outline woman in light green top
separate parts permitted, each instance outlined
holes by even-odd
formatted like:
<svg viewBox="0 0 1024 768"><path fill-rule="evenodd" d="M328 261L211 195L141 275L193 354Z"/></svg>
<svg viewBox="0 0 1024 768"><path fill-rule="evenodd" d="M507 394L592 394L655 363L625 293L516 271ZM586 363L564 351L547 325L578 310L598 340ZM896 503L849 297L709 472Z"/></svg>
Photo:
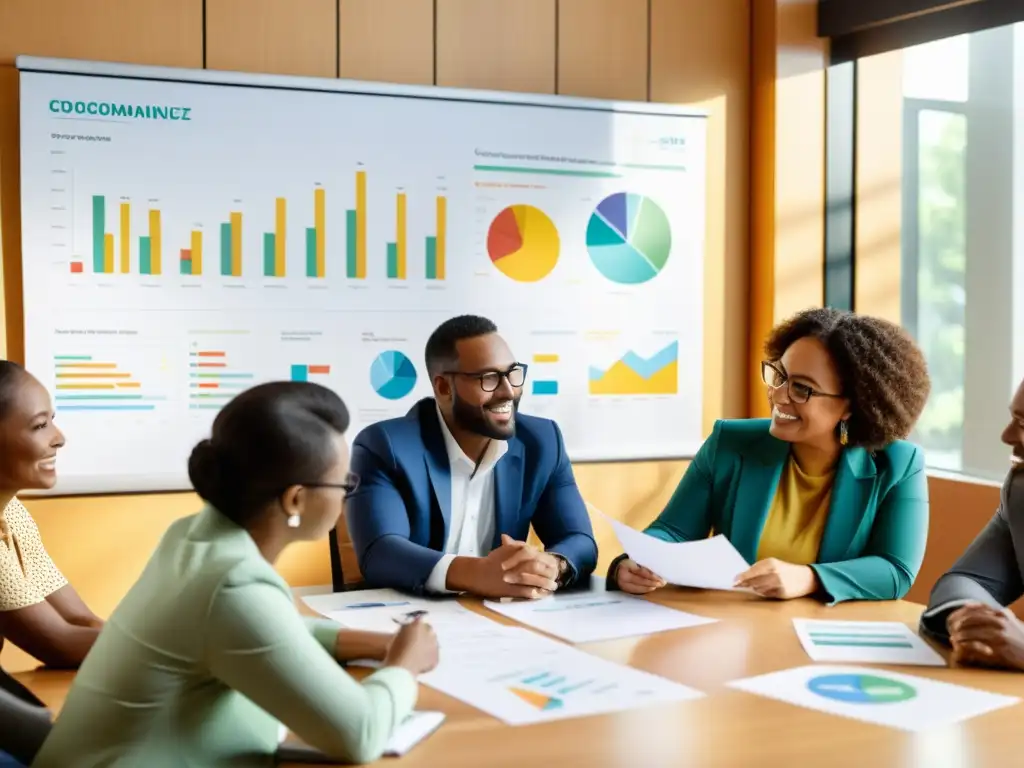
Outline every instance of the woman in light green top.
<svg viewBox="0 0 1024 768"><path fill-rule="evenodd" d="M410 714L417 696L416 677L437 663L437 639L422 621L405 626L395 636L346 631L325 620L306 621L297 612L288 586L272 567L282 550L294 541L323 539L341 514L344 497L359 480L347 474L348 454L343 435L350 418L336 394L315 384L286 382L257 386L231 401L215 419L211 438L196 445L188 464L193 485L208 507L170 526L142 575L112 615L81 668L53 730L33 765L42 768L74 768L78 766L271 766L279 738L279 723L332 758L367 763L379 758L395 727ZM368 657L382 658L384 667L359 684L338 663Z"/></svg>

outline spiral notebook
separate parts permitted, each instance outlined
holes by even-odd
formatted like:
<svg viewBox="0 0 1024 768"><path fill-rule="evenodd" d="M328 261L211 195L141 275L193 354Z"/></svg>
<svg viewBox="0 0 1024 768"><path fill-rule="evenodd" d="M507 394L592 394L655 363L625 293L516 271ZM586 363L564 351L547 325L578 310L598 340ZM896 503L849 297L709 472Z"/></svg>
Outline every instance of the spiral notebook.
<svg viewBox="0 0 1024 768"><path fill-rule="evenodd" d="M411 714L396 729L384 752L384 756L401 757L439 728L445 718L444 713L432 711L418 711ZM281 727L281 740L276 757L278 763L286 763L341 764L345 761L329 758L318 750L289 735L287 728Z"/></svg>

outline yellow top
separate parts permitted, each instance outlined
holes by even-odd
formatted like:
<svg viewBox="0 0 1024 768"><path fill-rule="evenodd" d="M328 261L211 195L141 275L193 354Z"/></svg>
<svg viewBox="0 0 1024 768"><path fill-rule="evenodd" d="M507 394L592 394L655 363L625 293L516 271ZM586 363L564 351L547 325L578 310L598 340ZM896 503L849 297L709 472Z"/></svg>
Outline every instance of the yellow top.
<svg viewBox="0 0 1024 768"><path fill-rule="evenodd" d="M0 612L15 610L43 602L49 595L66 585L67 581L47 554L34 521L26 508L15 497L0 513Z"/></svg>
<svg viewBox="0 0 1024 768"><path fill-rule="evenodd" d="M816 562L820 543L828 515L835 471L823 476L812 476L805 473L791 455L782 472L776 493L761 535L757 558L761 560L773 557L792 564L807 565Z"/></svg>

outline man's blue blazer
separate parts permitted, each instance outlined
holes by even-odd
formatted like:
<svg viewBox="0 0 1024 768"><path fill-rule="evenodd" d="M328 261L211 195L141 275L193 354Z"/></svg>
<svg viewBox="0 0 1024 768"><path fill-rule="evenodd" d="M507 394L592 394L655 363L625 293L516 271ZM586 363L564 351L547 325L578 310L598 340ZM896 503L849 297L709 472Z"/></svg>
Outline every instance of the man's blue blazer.
<svg viewBox="0 0 1024 768"><path fill-rule="evenodd" d="M422 594L429 575L442 556L451 517L451 468L434 399L428 398L417 403L405 417L380 422L363 429L354 441L350 469L360 477L359 488L346 500L346 521L366 586L396 588ZM495 466L495 536L491 546L498 547L503 533L517 540L526 540L531 524L547 550L564 556L569 562L572 582L588 578L596 566L597 550L588 513L575 480L560 431L552 420L516 414L516 435L509 440L508 450Z"/></svg>

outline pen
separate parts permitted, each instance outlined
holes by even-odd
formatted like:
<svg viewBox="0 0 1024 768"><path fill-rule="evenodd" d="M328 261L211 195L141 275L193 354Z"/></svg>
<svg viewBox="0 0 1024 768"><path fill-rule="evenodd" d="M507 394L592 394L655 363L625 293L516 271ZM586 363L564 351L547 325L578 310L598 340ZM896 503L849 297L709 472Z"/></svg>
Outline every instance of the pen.
<svg viewBox="0 0 1024 768"><path fill-rule="evenodd" d="M400 616L395 616L391 621L401 627L403 627L414 622L421 616L425 616L428 612L424 610L412 610L407 613Z"/></svg>
<svg viewBox="0 0 1024 768"><path fill-rule="evenodd" d="M370 608L387 607L391 607L410 604L406 601L402 602L373 602L355 603L344 606L343 610L353 609Z"/></svg>

